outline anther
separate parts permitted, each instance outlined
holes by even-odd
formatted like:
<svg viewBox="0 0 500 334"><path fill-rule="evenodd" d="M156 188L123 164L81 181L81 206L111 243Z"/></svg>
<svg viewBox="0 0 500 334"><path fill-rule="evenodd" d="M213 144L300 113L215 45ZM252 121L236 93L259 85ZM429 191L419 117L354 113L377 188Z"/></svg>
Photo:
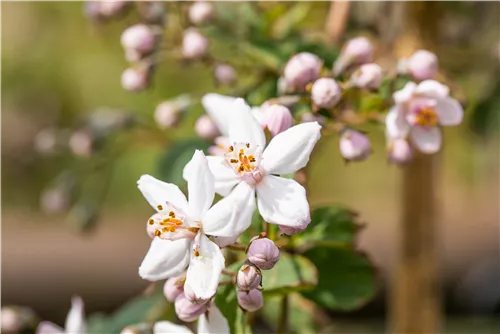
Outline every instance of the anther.
<svg viewBox="0 0 500 334"><path fill-rule="evenodd" d="M151 225L155 224L154 223L154 221L152 218L148 220L148 223Z"/></svg>
<svg viewBox="0 0 500 334"><path fill-rule="evenodd" d="M250 148L250 144L248 143L246 143L246 147L249 148Z"/></svg>
<svg viewBox="0 0 500 334"><path fill-rule="evenodd" d="M163 209L162 205L159 205L157 206L158 210L162 211Z"/></svg>
<svg viewBox="0 0 500 334"><path fill-rule="evenodd" d="M229 146L229 151L232 152L234 151L234 147L232 146L233 145Z"/></svg>
<svg viewBox="0 0 500 334"><path fill-rule="evenodd" d="M198 250L194 250L194 254L197 258L200 254Z"/></svg>
<svg viewBox="0 0 500 334"><path fill-rule="evenodd" d="M236 163L239 161L236 159L231 159L230 162L232 163Z"/></svg>
<svg viewBox="0 0 500 334"><path fill-rule="evenodd" d="M191 232L196 233L199 231L199 228L195 227L190 227L186 229Z"/></svg>
<svg viewBox="0 0 500 334"><path fill-rule="evenodd" d="M161 234L160 230L156 230L154 233L154 235L159 237Z"/></svg>
<svg viewBox="0 0 500 334"><path fill-rule="evenodd" d="M169 214L170 217L175 218L175 213L172 211L170 211Z"/></svg>

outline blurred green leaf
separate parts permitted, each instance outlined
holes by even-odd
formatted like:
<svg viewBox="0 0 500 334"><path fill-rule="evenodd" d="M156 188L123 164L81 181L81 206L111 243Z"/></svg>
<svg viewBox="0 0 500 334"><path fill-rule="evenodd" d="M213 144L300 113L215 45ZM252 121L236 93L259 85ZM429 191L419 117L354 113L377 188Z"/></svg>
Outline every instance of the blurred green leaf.
<svg viewBox="0 0 500 334"><path fill-rule="evenodd" d="M266 296L269 295L289 293L294 291L298 291L312 289L317 282L318 273L313 263L306 258L300 255L291 255L281 251L280 259L276 264L274 268L270 270L263 270L262 273L263 277L262 280L263 291Z"/></svg>
<svg viewBox="0 0 500 334"><path fill-rule="evenodd" d="M230 328L230 333L246 334L251 334L251 329L248 325L246 317L243 313L243 311L239 308L237 300L236 289L234 285L220 286L216 295L215 302L217 306L228 321ZM239 264L236 266L239 267Z"/></svg>
<svg viewBox="0 0 500 334"><path fill-rule="evenodd" d="M281 66L281 60L279 56L276 52L276 47L272 48L264 45L259 45L241 41L240 48L244 53L255 61L265 66L274 70L279 70Z"/></svg>
<svg viewBox="0 0 500 334"><path fill-rule="evenodd" d="M302 334L317 333L317 329L315 325L315 318L316 312L314 303L306 299L298 293L293 293L288 296L289 300L289 328L292 333ZM279 296L272 296L274 297L266 298L262 314L268 324L275 330L279 321L279 312L277 312L281 306L281 301L283 297Z"/></svg>
<svg viewBox="0 0 500 334"><path fill-rule="evenodd" d="M385 110L386 106L384 98L379 94L373 93L367 93L369 94L362 95L360 100L359 103L358 112L363 113L381 112Z"/></svg>
<svg viewBox="0 0 500 334"><path fill-rule="evenodd" d="M287 37L294 28L297 28L298 25L305 20L311 8L311 2L298 2L289 9L275 21L272 27L271 34L274 37L280 39Z"/></svg>

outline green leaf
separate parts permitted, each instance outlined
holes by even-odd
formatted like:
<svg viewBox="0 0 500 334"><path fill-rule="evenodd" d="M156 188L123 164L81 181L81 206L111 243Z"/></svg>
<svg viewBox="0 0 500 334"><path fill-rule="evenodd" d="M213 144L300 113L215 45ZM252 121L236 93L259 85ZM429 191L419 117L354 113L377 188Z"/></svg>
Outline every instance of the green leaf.
<svg viewBox="0 0 500 334"><path fill-rule="evenodd" d="M271 33L273 37L280 39L284 38L290 34L300 23L304 21L308 14L311 8L311 3L307 2L298 2L285 13L277 19L272 27Z"/></svg>
<svg viewBox="0 0 500 334"><path fill-rule="evenodd" d="M376 290L376 275L375 270L368 258L363 254L347 248L323 247L317 247L307 251L304 255L313 262L318 269L319 275L318 284L314 290L302 292L305 297L328 309L335 310L349 311L360 307L372 299Z"/></svg>
<svg viewBox="0 0 500 334"><path fill-rule="evenodd" d="M281 67L281 60L279 56L273 49L262 46L255 45L250 43L242 42L239 46L242 51L248 56L257 62L262 64L272 69L277 70Z"/></svg>
<svg viewBox="0 0 500 334"><path fill-rule="evenodd" d="M370 93L361 97L358 110L361 113L367 113L380 112L384 111L387 107L384 99L380 94Z"/></svg>
<svg viewBox="0 0 500 334"><path fill-rule="evenodd" d="M227 285L219 287L215 300L216 305L220 310L227 320L230 328L230 333L247 334L251 334L251 329L249 325L246 317L243 312L238 305L235 285Z"/></svg>
<svg viewBox="0 0 500 334"><path fill-rule="evenodd" d="M203 150L207 155L207 150L210 144L204 140L197 138L177 142L170 147L166 149L159 159L158 168L158 174L163 181L173 183L178 185L185 184L182 175L183 168L191 159L196 149Z"/></svg>
<svg viewBox="0 0 500 334"><path fill-rule="evenodd" d="M306 258L300 255L291 255L281 251L280 259L276 264L274 268L270 270L262 270L263 279L262 277L263 294L267 295L282 294L303 290L312 289L317 282L317 271L313 263Z"/></svg>

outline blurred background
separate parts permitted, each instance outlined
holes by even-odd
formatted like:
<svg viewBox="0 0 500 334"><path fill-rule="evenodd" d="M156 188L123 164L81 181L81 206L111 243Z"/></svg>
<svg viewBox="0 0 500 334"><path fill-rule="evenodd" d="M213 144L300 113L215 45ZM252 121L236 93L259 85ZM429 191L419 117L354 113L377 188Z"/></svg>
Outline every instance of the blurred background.
<svg viewBox="0 0 500 334"><path fill-rule="evenodd" d="M69 307L70 296L77 294L85 299L87 312L110 312L149 285L138 276L137 269L150 243L143 224L152 211L136 187L136 181L144 172L160 177L166 151L172 138L195 137L193 126L202 109L198 104L177 128L166 133L154 126L153 113L158 103L185 92L200 96L206 92L228 92L214 85L211 69L201 64L188 66L169 56L156 68L151 88L141 93L125 92L120 83L121 72L127 67L120 41L122 30L136 22L133 16L102 24L94 23L86 16L82 2L2 2L2 102L2 170L2 305L16 304L32 307L42 318L62 323ZM466 118L462 126L444 129L445 147L439 155L437 206L440 230L442 288L450 321L446 325L455 332L468 332L460 320L474 319L470 328L497 331L500 326L488 327L500 313L499 148L498 138L500 105L500 4L496 2L447 2L436 4L438 33L432 51L438 55L440 66L466 107ZM400 203L401 169L386 163L383 131L370 131L374 154L364 163L346 165L338 152L337 136L324 137L312 158L309 185L311 206L341 202L357 211L366 226L359 236L359 248L367 252L379 269L380 287L375 300L353 314L336 314L341 320L340 331L380 331L384 325L386 280L393 268ZM44 143L43 130L57 127L74 131L89 114L104 107L130 111L151 130L136 130L113 138L113 147L96 162L69 152L56 155L39 153ZM399 46L386 41L403 18L397 13L402 3L354 2L351 6L345 34L340 40L363 33L380 40L376 58L383 67L388 61L387 49ZM65 204L64 199L46 193L52 183L74 178L82 178L86 196L69 214L47 212ZM322 30L330 2L315 2L302 26L305 31ZM365 328L351 317L366 317ZM168 14L174 19L178 13L173 12Z"/></svg>

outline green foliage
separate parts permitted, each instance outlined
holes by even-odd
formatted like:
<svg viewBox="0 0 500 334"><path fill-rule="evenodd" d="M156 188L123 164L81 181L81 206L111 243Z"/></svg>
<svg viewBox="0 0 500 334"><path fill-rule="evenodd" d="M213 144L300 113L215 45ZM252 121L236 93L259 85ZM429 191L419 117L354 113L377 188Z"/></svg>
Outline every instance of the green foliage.
<svg viewBox="0 0 500 334"><path fill-rule="evenodd" d="M314 304L300 295L299 293L293 293L288 295L289 301L289 322L288 327L292 333L303 334L317 333L318 329L315 323L316 308ZM268 324L274 329L276 329L276 325L279 321L279 311L281 304L282 297L275 296L266 299L262 314Z"/></svg>
<svg viewBox="0 0 500 334"><path fill-rule="evenodd" d="M217 306L228 321L231 333L246 334L251 334L251 329L244 313L239 307L237 301L236 289L234 285L226 285L219 288L215 300Z"/></svg>

